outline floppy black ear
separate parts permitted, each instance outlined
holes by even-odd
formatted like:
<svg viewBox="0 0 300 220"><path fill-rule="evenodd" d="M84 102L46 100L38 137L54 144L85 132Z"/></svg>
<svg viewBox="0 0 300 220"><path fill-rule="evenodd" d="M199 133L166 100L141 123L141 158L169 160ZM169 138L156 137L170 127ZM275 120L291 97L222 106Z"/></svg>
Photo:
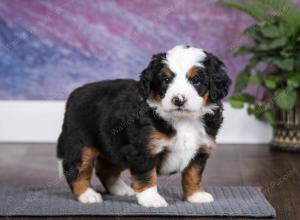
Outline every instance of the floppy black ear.
<svg viewBox="0 0 300 220"><path fill-rule="evenodd" d="M164 53L158 53L160 54L153 55L151 60L147 68L142 71L140 75L140 80L138 84L138 87L140 94L145 101L150 95L151 93L152 86L151 86L154 75L159 72L163 65L163 60L165 60L166 54Z"/></svg>
<svg viewBox="0 0 300 220"><path fill-rule="evenodd" d="M204 64L208 72L209 76L209 99L214 102L223 99L228 93L231 83L231 79L230 79L225 71L225 66L221 60L212 54L210 53L206 53L207 55L206 60L205 58Z"/></svg>
<svg viewBox="0 0 300 220"><path fill-rule="evenodd" d="M151 69L146 68L145 71L144 69L140 75L140 80L138 84L139 93L145 101L149 96L151 92L151 90L150 86L153 76L153 71L152 73Z"/></svg>

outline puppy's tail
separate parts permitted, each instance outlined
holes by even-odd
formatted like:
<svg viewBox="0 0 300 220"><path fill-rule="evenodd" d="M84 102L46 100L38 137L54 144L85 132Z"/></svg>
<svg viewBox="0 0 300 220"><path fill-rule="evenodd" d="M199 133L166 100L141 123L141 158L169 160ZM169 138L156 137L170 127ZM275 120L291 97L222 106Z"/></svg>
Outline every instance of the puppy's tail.
<svg viewBox="0 0 300 220"><path fill-rule="evenodd" d="M58 159L57 163L58 161L58 178L61 179L63 178L63 163L62 159Z"/></svg>
<svg viewBox="0 0 300 220"><path fill-rule="evenodd" d="M57 158L61 159L64 158L64 146L63 133L61 133L58 139L57 143L56 154Z"/></svg>
<svg viewBox="0 0 300 220"><path fill-rule="evenodd" d="M61 134L58 139L56 153L56 155L58 159L58 176L60 180L63 176L63 163L64 153L63 149L64 143L63 138L63 134Z"/></svg>

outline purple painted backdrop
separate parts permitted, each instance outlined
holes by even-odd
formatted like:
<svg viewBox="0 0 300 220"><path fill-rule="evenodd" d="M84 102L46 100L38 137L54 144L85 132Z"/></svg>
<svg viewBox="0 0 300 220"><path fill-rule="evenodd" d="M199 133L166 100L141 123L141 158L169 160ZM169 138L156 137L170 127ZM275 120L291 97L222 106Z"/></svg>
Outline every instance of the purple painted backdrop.
<svg viewBox="0 0 300 220"><path fill-rule="evenodd" d="M57 100L66 99L69 93L75 88L85 83L110 78L137 78L138 74L147 64L152 54L167 50L177 44L190 44L201 47L218 55L226 64L232 79L242 67L245 60L231 57L232 49L242 41L241 32L251 22L250 18L234 10L226 9L217 4L215 0L163 0L129 0L100 0L96 1L88 0L83 1L79 0L1 0L0 8L0 99L8 100L12 99L29 100L37 99L48 100Z"/></svg>

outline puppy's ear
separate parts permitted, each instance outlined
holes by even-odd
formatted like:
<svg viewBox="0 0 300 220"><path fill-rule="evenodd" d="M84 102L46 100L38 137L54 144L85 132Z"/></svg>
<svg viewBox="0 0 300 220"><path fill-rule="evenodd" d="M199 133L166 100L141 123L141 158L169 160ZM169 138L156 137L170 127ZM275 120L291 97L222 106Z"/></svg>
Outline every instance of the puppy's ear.
<svg viewBox="0 0 300 220"><path fill-rule="evenodd" d="M220 100L224 98L228 93L231 83L231 79L230 79L225 71L225 66L221 60L212 54L210 53L206 53L207 55L206 60L205 58L204 64L208 72L209 76L209 99L213 102L219 101Z"/></svg>
<svg viewBox="0 0 300 220"><path fill-rule="evenodd" d="M146 68L145 71L144 69L140 75L140 80L138 84L138 89L141 96L145 101L150 95L151 91L150 85L151 87L151 82L153 77L153 73L150 68Z"/></svg>
<svg viewBox="0 0 300 220"><path fill-rule="evenodd" d="M158 53L160 54L153 55L151 60L147 68L142 71L140 75L140 80L138 84L138 89L140 94L145 101L149 96L150 96L152 88L152 81L155 74L159 72L163 65L163 60L165 59L166 55L165 53Z"/></svg>

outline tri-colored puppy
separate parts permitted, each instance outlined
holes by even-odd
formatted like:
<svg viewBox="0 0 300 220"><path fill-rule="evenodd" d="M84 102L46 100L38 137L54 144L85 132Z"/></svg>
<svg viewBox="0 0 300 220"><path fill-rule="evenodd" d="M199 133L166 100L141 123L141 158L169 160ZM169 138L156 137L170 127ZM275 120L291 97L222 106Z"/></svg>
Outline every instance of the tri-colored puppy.
<svg viewBox="0 0 300 220"><path fill-rule="evenodd" d="M181 172L182 176L183 198L191 202L198 203L212 202L214 197L203 191L202 174L211 149L215 144L215 138L223 120L221 99L227 95L231 82L224 70L224 65L217 57L198 48L187 46L177 46L166 52L154 55L149 65L140 75L140 80L124 79L105 81L89 84L77 89L71 94L67 103L63 127L58 143L57 150L58 157L62 160L65 177L74 195L83 203L93 203L102 201L102 196L93 189L90 182L94 167L98 177L109 193L116 195L135 195L139 204L148 207L160 207L167 206L167 201L157 192L157 175L162 174L166 175ZM131 187L125 184L120 177L121 172L128 168L132 176L132 183Z"/></svg>

